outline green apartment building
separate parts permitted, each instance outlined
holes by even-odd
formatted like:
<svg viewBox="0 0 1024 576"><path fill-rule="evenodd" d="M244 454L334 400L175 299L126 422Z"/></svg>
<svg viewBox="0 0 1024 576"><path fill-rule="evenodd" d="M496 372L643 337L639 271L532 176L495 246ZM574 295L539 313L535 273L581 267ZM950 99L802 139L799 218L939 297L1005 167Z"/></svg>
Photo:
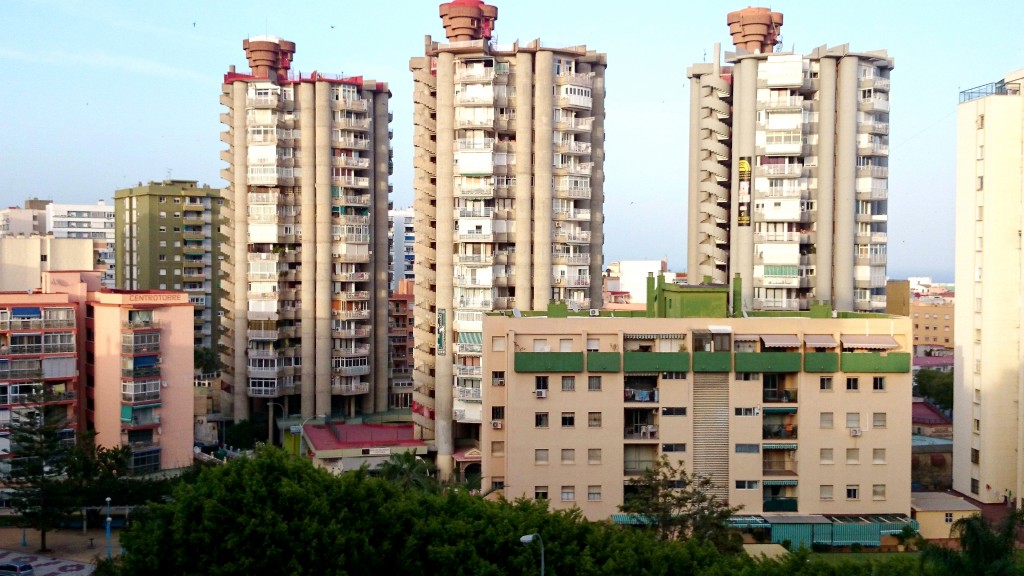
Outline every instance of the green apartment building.
<svg viewBox="0 0 1024 576"><path fill-rule="evenodd" d="M196 347L213 348L218 339L219 281L220 274L219 223L221 199L220 190L188 180L166 180L115 191L116 263L116 287L120 289L145 290L150 289L180 290L188 293L194 308L194 343Z"/></svg>

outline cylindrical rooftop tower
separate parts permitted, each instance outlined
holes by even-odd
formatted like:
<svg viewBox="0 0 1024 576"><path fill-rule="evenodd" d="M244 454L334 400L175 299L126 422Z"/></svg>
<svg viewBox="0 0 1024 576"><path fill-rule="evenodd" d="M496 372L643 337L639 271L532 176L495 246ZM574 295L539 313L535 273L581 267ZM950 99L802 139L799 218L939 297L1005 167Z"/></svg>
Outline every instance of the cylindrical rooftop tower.
<svg viewBox="0 0 1024 576"><path fill-rule="evenodd" d="M448 40L453 42L477 40L482 39L487 40L491 38L494 26L494 22L497 18L497 7L485 4L480 0L455 0L440 5L440 13Z"/></svg>
<svg viewBox="0 0 1024 576"><path fill-rule="evenodd" d="M296 48L294 43L271 36L258 36L251 39L243 40L243 45L251 70L252 75L258 78L270 78L270 72L273 71L277 77L286 77L289 69L291 60Z"/></svg>
<svg viewBox="0 0 1024 576"><path fill-rule="evenodd" d="M727 20L734 44L738 49L742 49L750 53L769 53L774 51L774 47L778 42L778 38L783 21L783 13L773 12L768 8L760 7L748 7L741 10L728 13Z"/></svg>

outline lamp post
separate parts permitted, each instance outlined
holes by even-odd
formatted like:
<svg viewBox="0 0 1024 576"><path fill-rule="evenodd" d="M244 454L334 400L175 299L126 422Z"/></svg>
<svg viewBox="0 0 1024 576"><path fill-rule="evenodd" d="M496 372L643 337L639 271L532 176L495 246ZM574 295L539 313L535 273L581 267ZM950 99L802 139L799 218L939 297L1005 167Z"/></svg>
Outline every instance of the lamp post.
<svg viewBox="0 0 1024 576"><path fill-rule="evenodd" d="M544 550L544 546L540 533L533 533L531 534L525 535L520 538L520 542L525 545L529 545L536 539L540 545L541 556L540 557L540 575L544 576L545 569Z"/></svg>
<svg viewBox="0 0 1024 576"><path fill-rule="evenodd" d="M107 512L106 515L106 545L107 559L110 560L111 558L111 527L112 519L110 515L110 508L111 498L107 496L106 501Z"/></svg>
<svg viewBox="0 0 1024 576"><path fill-rule="evenodd" d="M322 415L316 415L305 418L301 423L299 427L300 428L299 451L299 456L301 457L306 453L303 447L303 443L305 438L305 432L304 428L305 424L311 420L315 419L326 418L326 415L320 414ZM306 444L308 445L308 441Z"/></svg>
<svg viewBox="0 0 1024 576"><path fill-rule="evenodd" d="M268 438L267 443L270 445L274 445L273 425L274 423L274 414L273 410L274 406L282 407L282 414L284 417L284 407L282 404L270 401L268 401Z"/></svg>

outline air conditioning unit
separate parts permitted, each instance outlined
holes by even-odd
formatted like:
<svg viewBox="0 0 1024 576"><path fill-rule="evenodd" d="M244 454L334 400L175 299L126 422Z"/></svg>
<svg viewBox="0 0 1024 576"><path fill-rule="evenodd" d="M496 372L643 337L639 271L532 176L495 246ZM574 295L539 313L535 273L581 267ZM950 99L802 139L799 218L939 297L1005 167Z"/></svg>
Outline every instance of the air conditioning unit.
<svg viewBox="0 0 1024 576"><path fill-rule="evenodd" d="M600 315L600 310L598 309L593 308L589 309L589 316L594 317L596 317Z"/></svg>
<svg viewBox="0 0 1024 576"><path fill-rule="evenodd" d="M493 429L502 429L503 427L503 421L501 420L491 420L491 425Z"/></svg>
<svg viewBox="0 0 1024 576"><path fill-rule="evenodd" d="M851 428L850 431L850 436L853 437L860 437L862 434L862 430L858 428Z"/></svg>
<svg viewBox="0 0 1024 576"><path fill-rule="evenodd" d="M547 392L549 392L545 389L537 389L539 390L535 390L536 397L539 398L546 398L547 396Z"/></svg>

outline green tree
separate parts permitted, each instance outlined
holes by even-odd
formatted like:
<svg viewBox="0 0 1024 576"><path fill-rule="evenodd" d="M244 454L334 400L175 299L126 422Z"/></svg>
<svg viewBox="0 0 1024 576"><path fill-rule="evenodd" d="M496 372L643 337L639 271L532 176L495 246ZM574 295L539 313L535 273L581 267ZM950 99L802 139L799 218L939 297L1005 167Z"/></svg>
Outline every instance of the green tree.
<svg viewBox="0 0 1024 576"><path fill-rule="evenodd" d="M216 351L207 347L198 347L194 349L194 366L195 370L201 373L212 373L220 370L220 364L219 357Z"/></svg>
<svg viewBox="0 0 1024 576"><path fill-rule="evenodd" d="M266 423L261 424L248 420L242 420L227 427L225 431L225 444L230 447L241 450L248 450L254 448L257 441L266 439Z"/></svg>
<svg viewBox="0 0 1024 576"><path fill-rule="evenodd" d="M939 574L952 574L968 576L1008 576L1018 573L1019 564L1015 545L1019 528L1024 524L1024 511L1014 509L998 525L994 525L981 515L977 514L962 518L953 523L951 530L951 536L959 540L959 550L931 545L925 546L923 558L926 567L936 568Z"/></svg>
<svg viewBox="0 0 1024 576"><path fill-rule="evenodd" d="M919 395L930 399L935 402L938 406L945 410L951 410L953 407L954 392L953 373L934 370L923 369L918 371L914 378L914 382Z"/></svg>
<svg viewBox="0 0 1024 576"><path fill-rule="evenodd" d="M405 489L415 489L427 492L436 492L440 487L435 475L435 468L433 464L419 457L413 452L401 452L403 453L392 454L388 460L382 463L378 470L380 477Z"/></svg>
<svg viewBox="0 0 1024 576"><path fill-rule="evenodd" d="M66 406L58 404L46 404L54 398L44 394L33 396L11 410L10 439L12 456L8 484L12 489L11 505L20 515L25 526L36 529L40 532L40 552L48 551L46 540L47 533L57 528L60 524L76 507L74 494L64 476L70 444L74 442L73 437L69 440L67 432L69 428Z"/></svg>
<svg viewBox="0 0 1024 576"><path fill-rule="evenodd" d="M125 484L130 473L131 449L125 445L112 448L95 445L95 432L88 431L79 434L77 442L68 452L65 467L66 480L75 491L77 506L96 506L108 496L115 495L122 496L125 492Z"/></svg>
<svg viewBox="0 0 1024 576"><path fill-rule="evenodd" d="M740 508L732 508L713 494L711 479L706 476L688 474L683 463L673 464L665 454L640 476L629 480L624 502L619 508L624 513L636 514L653 529L662 540L688 539L692 538L710 542L723 551L738 551L741 543L736 533L729 528L729 518Z"/></svg>

